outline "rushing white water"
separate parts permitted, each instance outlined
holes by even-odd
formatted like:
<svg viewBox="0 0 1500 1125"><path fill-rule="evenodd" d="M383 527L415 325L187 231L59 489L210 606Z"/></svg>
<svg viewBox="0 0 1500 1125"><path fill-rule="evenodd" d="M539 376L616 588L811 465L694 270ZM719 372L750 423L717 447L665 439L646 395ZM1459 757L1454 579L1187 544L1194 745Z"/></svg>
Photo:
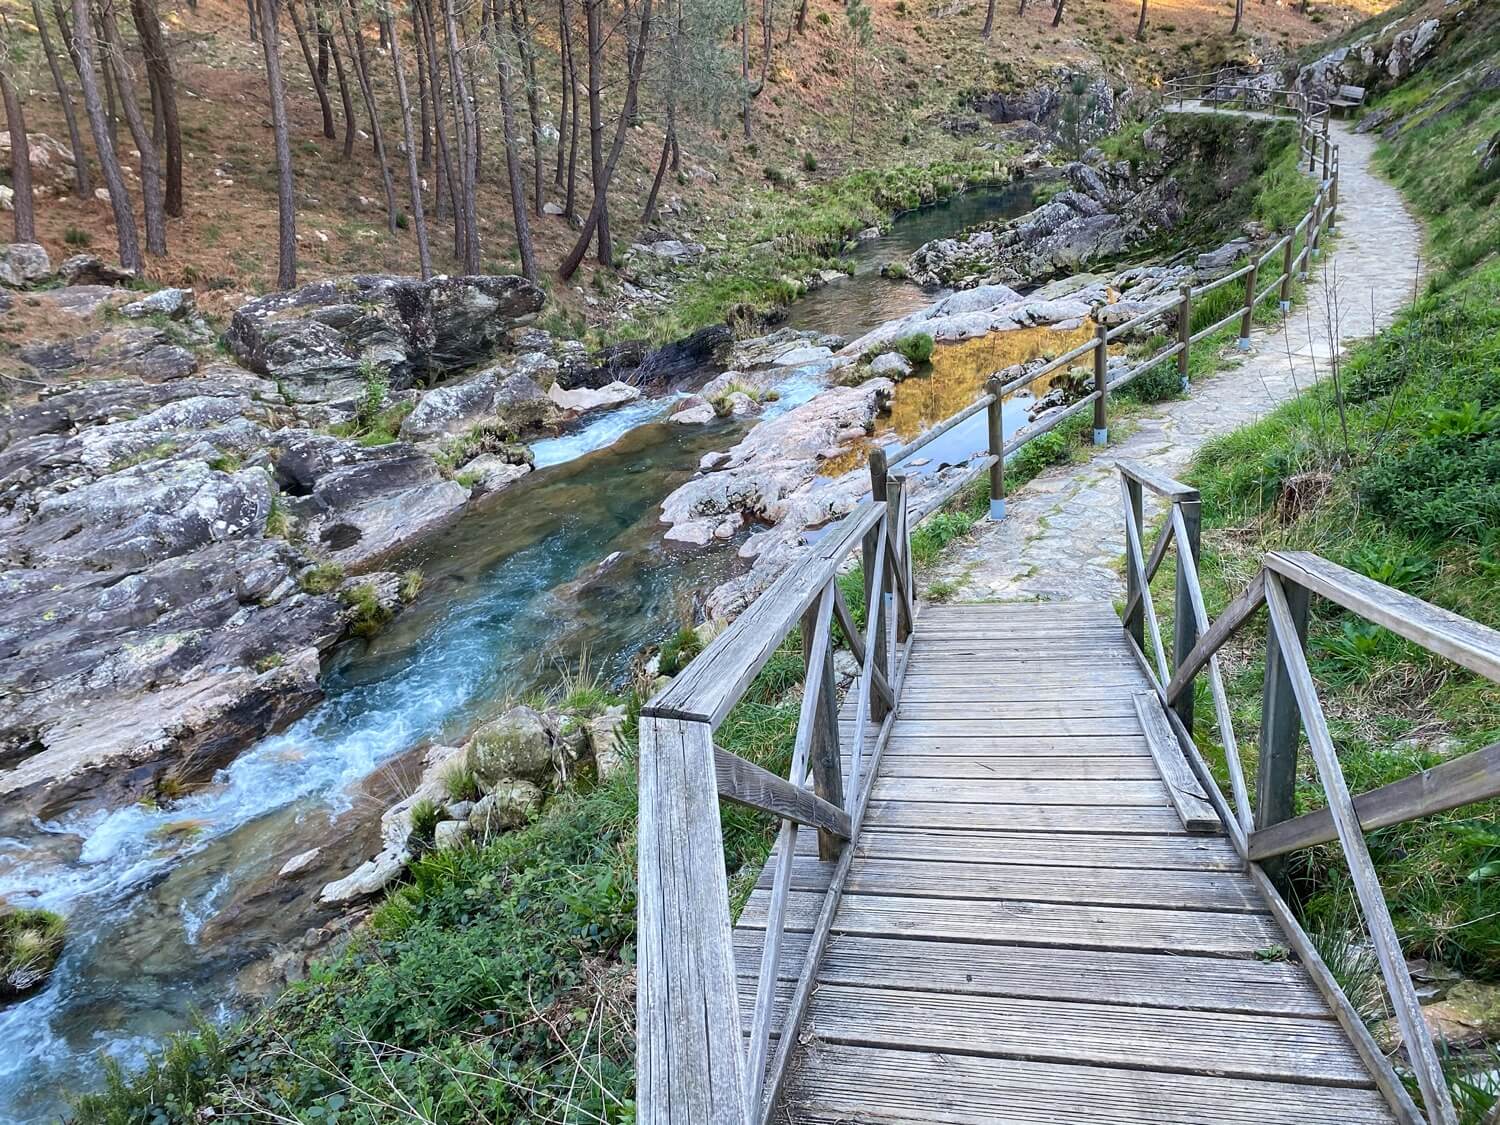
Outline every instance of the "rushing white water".
<svg viewBox="0 0 1500 1125"><path fill-rule="evenodd" d="M686 396L678 394L654 398L643 398L611 410L591 420L573 432L535 442L531 446L535 468L540 469L562 464L615 443L625 434L642 425L665 417L673 404Z"/></svg>

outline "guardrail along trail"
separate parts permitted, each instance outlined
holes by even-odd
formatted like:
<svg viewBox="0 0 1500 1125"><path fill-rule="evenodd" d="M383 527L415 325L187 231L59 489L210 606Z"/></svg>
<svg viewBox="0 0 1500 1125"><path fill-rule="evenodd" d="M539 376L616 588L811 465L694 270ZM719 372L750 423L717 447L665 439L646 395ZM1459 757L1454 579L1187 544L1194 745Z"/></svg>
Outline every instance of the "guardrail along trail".
<svg viewBox="0 0 1500 1125"><path fill-rule="evenodd" d="M911 506L901 466L953 418L906 447L872 452L870 492L640 712L637 1117L644 1125L1172 1123L1456 1123L1363 833L1500 795L1500 743L1354 798L1343 776L1303 650L1309 601L1320 598L1500 683L1500 634L1305 553L1269 553L1246 590L1215 620L1208 619L1196 570L1201 497L1160 467L1184 459L1238 401L1247 417L1310 381L1330 291L1315 285L1309 313L1296 312L1278 352L1276 332L1253 337L1261 353L1201 386L1131 440L1152 456L1051 475L1012 501L1012 516L980 534L997 576L1056 566L1063 600L924 605L916 595L910 531L947 498L940 491ZM1242 279L1245 323L1301 261L1301 235L1316 246L1333 200L1346 209L1339 255L1364 286L1379 243L1381 281L1400 276L1387 255L1416 245L1416 228L1376 180L1361 203L1370 144L1332 131L1349 148L1341 194L1338 155L1323 129L1327 111L1287 92L1311 160L1324 160L1318 201L1296 232L1240 271L1173 301L1182 324L1194 295ZM1362 924L1408 1056L1395 1071L1261 864L1333 841L1347 862ZM800 630L805 673L801 714L785 778L715 746L715 731L792 630ZM1267 667L1254 775L1236 745L1217 654L1256 615L1267 620ZM731 927L719 801L760 809L780 824L776 846L737 924ZM1003 454L1044 432L1050 421L1003 440L995 415L1009 388L996 381L957 418L990 411L991 451L945 487L947 496L987 472L996 515L1005 503ZM1095 390L1071 410L1093 409L1096 440L1107 442L1111 391L1182 353L1180 341L1109 380L1104 330L1069 356L1094 355ZM1074 549L1006 538L1041 504L1068 523ZM1302 731L1327 808L1292 817ZM856 557L863 563L865 620L852 613L837 577ZM846 646L860 672L840 701L833 669L834 645ZM1402 280L1377 294L1376 317L1389 317L1408 291ZM1199 750L1209 737L1227 765L1222 791ZM1110 558L1127 557L1122 617ZM1150 542L1147 505L1169 516ZM1199 679L1212 706L1193 709ZM1157 608L1172 601L1170 633Z"/></svg>
<svg viewBox="0 0 1500 1125"><path fill-rule="evenodd" d="M1131 418L1132 431L1106 449L1093 463L1063 465L1047 470L1009 498L1005 521L980 525L969 539L952 547L927 579L955 583L957 599L1113 597L1119 588L1113 459L1119 456L1154 466L1169 474L1180 473L1205 441L1253 422L1329 373L1335 311L1343 340L1367 336L1384 327L1413 299L1422 243L1421 229L1392 185L1377 176L1371 166L1376 140L1335 121L1329 130L1341 156L1336 237L1309 272L1305 305L1294 306L1284 324L1254 327L1248 356L1229 360L1233 366L1196 381L1185 399L1165 402Z"/></svg>

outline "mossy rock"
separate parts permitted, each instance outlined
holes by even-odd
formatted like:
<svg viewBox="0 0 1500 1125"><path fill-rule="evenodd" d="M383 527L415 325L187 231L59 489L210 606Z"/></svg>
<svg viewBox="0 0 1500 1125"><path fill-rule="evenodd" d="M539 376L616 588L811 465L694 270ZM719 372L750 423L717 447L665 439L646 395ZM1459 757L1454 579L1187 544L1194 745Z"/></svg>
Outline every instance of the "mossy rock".
<svg viewBox="0 0 1500 1125"><path fill-rule="evenodd" d="M538 783L549 781L554 771L554 757L551 734L541 714L528 706L516 706L480 728L471 739L466 750L465 765L477 778L481 787L487 791L502 780L519 778Z"/></svg>
<svg viewBox="0 0 1500 1125"><path fill-rule="evenodd" d="M536 784L520 779L511 778L498 781L489 794L476 804L470 813L469 824L473 831L490 835L521 827L530 822L541 808L544 794Z"/></svg>
<svg viewBox="0 0 1500 1125"><path fill-rule="evenodd" d="M65 923L62 917L50 911L35 909L12 909L0 903L0 1001L30 994L45 986L62 952L65 934Z"/></svg>

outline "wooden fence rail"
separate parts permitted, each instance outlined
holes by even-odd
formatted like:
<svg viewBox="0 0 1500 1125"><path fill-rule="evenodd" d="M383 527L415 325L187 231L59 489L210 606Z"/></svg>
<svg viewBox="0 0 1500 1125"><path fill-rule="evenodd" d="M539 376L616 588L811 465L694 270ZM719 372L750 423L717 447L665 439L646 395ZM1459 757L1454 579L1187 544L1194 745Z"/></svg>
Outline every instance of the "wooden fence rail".
<svg viewBox="0 0 1500 1125"><path fill-rule="evenodd" d="M831 528L642 710L639 735L637 1115L645 1125L768 1125L779 1094L847 877L879 762L896 718L917 611L910 538L913 527L974 480L988 472L992 518L1004 516L1006 457L1083 410L1092 410L1095 442L1107 443L1110 396L1174 357L1185 386L1191 348L1236 319L1243 339L1259 303L1276 291L1285 309L1295 272L1302 276L1321 236L1332 224L1337 190L1337 150L1303 96L1297 95L1285 105L1299 116L1303 152L1324 165L1313 207L1303 221L1251 265L1147 310L1008 384L994 375L977 401L905 446L871 452L871 495ZM748 1038L742 1032L719 809L721 798L763 811L781 820L766 931ZM789 775L781 778L714 745L714 733L766 662L800 625L805 673L802 705ZM836 862L806 950L791 967L783 937L797 836L803 828L817 831L819 856ZM913 506L901 465L936 437L982 411L987 413L988 449ZM1093 389L1078 401L1005 439L1000 416L1006 398L1087 355L1092 359ZM858 664L856 725L847 778L842 771L832 654L837 631ZM1149 583L1167 548L1164 539L1146 562L1137 540L1129 626L1138 642L1149 623L1162 689L1168 670L1149 599ZM1155 321L1176 324L1175 342L1109 379L1110 341ZM1193 300L1236 281L1244 288L1243 303L1210 330L1190 333ZM1203 615L1200 596L1173 636L1179 675L1216 631ZM837 578L857 557L862 561L867 622L861 631L844 601ZM1125 479L1138 541L1140 487L1170 495L1175 486L1139 469ZM1196 498L1175 497L1172 536L1196 548ZM1225 818L1242 855L1253 827L1242 778L1236 791L1237 819ZM773 1027L777 979L797 981L779 1027ZM1191 703L1184 700L1171 712L1179 729L1192 722ZM1258 292L1255 284L1278 254L1281 273ZM1215 702L1223 730L1228 728L1220 684ZM1212 651L1200 659L1219 682Z"/></svg>
<svg viewBox="0 0 1500 1125"><path fill-rule="evenodd" d="M1181 748L1290 941L1401 1119L1449 1124L1457 1118L1364 837L1363 832L1500 796L1500 743L1355 797L1348 788L1305 655L1309 601L1317 595L1490 679L1500 683L1500 633L1305 552L1270 553L1247 590L1212 623L1206 616L1197 570L1198 492L1138 465L1118 463L1122 486L1128 585L1124 624L1132 652L1151 682ZM1426 1111L1424 1118L1278 891L1264 864L1296 850L1337 840L1348 864L1358 904ZM1264 606L1269 620L1254 809L1218 668L1219 651ZM1226 801L1196 741L1191 707L1196 677L1206 666L1230 791ZM1173 620L1179 625L1170 669L1160 642L1149 583L1174 539L1178 550ZM1328 807L1293 817L1299 743L1305 736ZM1143 488L1162 498L1168 507L1162 531L1149 557L1144 553ZM1143 632L1152 636L1152 657L1142 646Z"/></svg>

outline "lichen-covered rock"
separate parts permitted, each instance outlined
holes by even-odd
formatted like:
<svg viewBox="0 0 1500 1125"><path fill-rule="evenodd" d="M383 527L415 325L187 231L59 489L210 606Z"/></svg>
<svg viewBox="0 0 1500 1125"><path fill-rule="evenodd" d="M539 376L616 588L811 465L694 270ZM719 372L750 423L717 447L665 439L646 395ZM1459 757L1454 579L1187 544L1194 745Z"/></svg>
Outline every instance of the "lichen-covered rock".
<svg viewBox="0 0 1500 1125"><path fill-rule="evenodd" d="M521 704L478 728L468 744L465 763L486 790L511 779L523 779L533 782L546 782L555 774L555 760L552 734L541 713Z"/></svg>
<svg viewBox="0 0 1500 1125"><path fill-rule="evenodd" d="M544 793L536 784L522 779L508 778L497 782L485 796L473 807L468 822L472 831L488 836L521 827L530 822L541 808Z"/></svg>
<svg viewBox="0 0 1500 1125"><path fill-rule="evenodd" d="M627 720L626 708L621 704L606 709L588 720L588 739L594 758L597 772L600 778L607 778L617 773L627 765L621 750L621 731Z"/></svg>
<svg viewBox="0 0 1500 1125"><path fill-rule="evenodd" d="M379 893L402 874L411 858L411 854L403 850L386 850L362 864L348 876L325 885L319 896L319 903L323 905L343 905Z"/></svg>
<svg viewBox="0 0 1500 1125"><path fill-rule="evenodd" d="M0 245L0 283L16 288L25 287L48 278L52 272L51 261L44 247L39 244L21 242Z"/></svg>
<svg viewBox="0 0 1500 1125"><path fill-rule="evenodd" d="M325 281L254 299L235 312L226 339L234 355L253 370L283 381L299 399L326 401L356 394L368 369L380 370L393 388L404 389L419 379L458 370L486 358L517 324L540 310L545 296L535 284L515 275L420 278L365 275Z"/></svg>
<svg viewBox="0 0 1500 1125"><path fill-rule="evenodd" d="M195 296L192 289L186 288L167 287L156 291L141 299L122 306L119 313L128 318L140 318L157 314L179 319L189 315L195 310Z"/></svg>
<svg viewBox="0 0 1500 1125"><path fill-rule="evenodd" d="M109 286L122 284L134 280L135 273L120 266L108 264L98 257L90 254L78 254L65 259L58 267L58 276L66 286Z"/></svg>
<svg viewBox="0 0 1500 1125"><path fill-rule="evenodd" d="M557 409L542 386L555 383L558 366L556 361L543 353L528 353L514 361L493 366L461 381L437 387L425 393L402 424L401 433L405 439L417 441L461 433L483 423L519 436L551 421Z"/></svg>
<svg viewBox="0 0 1500 1125"><path fill-rule="evenodd" d="M886 352L876 357L869 365L869 371L872 376L886 378L896 381L901 381L912 373L912 364L903 356L894 352Z"/></svg>

